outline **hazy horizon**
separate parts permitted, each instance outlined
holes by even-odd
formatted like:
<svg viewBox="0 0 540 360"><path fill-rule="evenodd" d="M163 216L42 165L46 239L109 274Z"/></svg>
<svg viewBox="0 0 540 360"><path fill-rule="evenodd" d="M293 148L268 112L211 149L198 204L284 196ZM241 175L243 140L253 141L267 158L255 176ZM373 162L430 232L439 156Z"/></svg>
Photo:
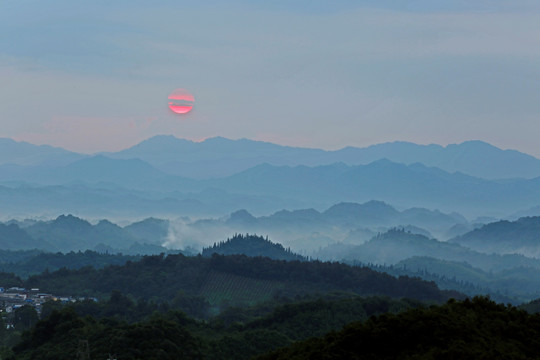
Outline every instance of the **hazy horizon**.
<svg viewBox="0 0 540 360"><path fill-rule="evenodd" d="M45 8L37 2L6 1L0 15L0 75L7 86L1 87L0 135L33 143L49 144L80 152L117 151L160 133L195 140L218 136L259 140L292 146L333 149L349 146L361 147L392 141L407 141L422 144L434 143L443 145L473 139L539 156L538 132L540 55L536 41L540 36L540 5L525 0L508 3L493 0L476 4L457 2L450 4L417 1L412 3L361 1L312 2L267 4L236 0L225 6L217 2L200 4L173 2L148 5L142 2L76 4L63 0L52 1ZM167 95L176 88L186 88L195 95L194 111L184 115L173 114L167 106Z"/></svg>
<svg viewBox="0 0 540 360"><path fill-rule="evenodd" d="M367 148L371 146L392 143L408 143L423 146L439 146L443 148L456 145L473 142L480 142L488 144L505 151L517 151L534 157L540 159L540 157L515 148L506 148L497 146L494 144L481 139L466 139L460 142L448 143L438 143L430 142L422 143L404 140L397 140L368 144L364 146L358 146L346 144L339 147L331 148L298 145L282 143L276 141L253 139L244 137L236 138L232 138L218 135L199 139L184 138L171 134L155 134L134 143L128 144L124 147L116 150L99 150L92 152L79 151L51 143L39 142L35 142L9 137L0 137L0 138L9 139L19 143L26 143L37 146L49 146L84 155L91 155L89 156L119 152L129 149L153 138L160 137L173 137L178 140L184 140L193 143L203 143L208 140L221 138L232 141L239 141L243 140L267 143L281 146L297 148L322 150L331 152L341 150L347 148L359 148L357 149Z"/></svg>

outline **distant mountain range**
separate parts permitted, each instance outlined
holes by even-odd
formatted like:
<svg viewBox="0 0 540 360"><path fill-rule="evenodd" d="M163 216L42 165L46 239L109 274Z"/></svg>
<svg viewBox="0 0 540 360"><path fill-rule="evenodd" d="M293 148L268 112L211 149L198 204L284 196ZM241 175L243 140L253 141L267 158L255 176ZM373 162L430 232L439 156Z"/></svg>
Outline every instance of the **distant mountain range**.
<svg viewBox="0 0 540 360"><path fill-rule="evenodd" d="M55 215L66 212L90 217L134 217L191 215L196 216L215 216L244 208L253 213L266 214L283 209L313 208L322 209L340 202L363 202L380 200L400 208L420 207L448 212L457 211L468 217L487 216L503 217L529 209L532 216L540 202L540 177L527 179L540 174L540 160L516 151L502 150L485 143L475 141L444 147L433 145L426 146L400 142L376 145L366 148L346 148L335 151L287 147L258 141L214 138L198 143L167 136L156 136L121 152L89 156L72 153L56 148L19 143L6 139L0 140L0 146L4 151L0 157L0 213L10 216ZM473 173L481 177L467 175Z"/></svg>
<svg viewBox="0 0 540 360"><path fill-rule="evenodd" d="M447 212L457 211L469 217L486 215L500 217L540 204L540 178L499 181L481 179L458 173L450 173L420 164L406 165L380 160L367 165L350 166L342 163L314 167L300 166L278 166L263 164L225 178L201 180L188 179L166 174L141 160L121 160L98 156L81 160L72 164L54 169L40 167L26 168L22 171L6 170L6 165L0 168L0 179L4 184L0 189L0 212L11 214L33 214L74 212L83 216L109 216L125 213L130 216L216 215L231 212L239 208L260 213L268 213L287 208L325 208L340 202L365 202L371 200L380 200L402 208L420 207L441 210Z"/></svg>
<svg viewBox="0 0 540 360"><path fill-rule="evenodd" d="M449 172L460 172L485 179L520 178L540 177L540 160L532 156L513 150L503 150L481 141L469 141L459 144L453 144L445 147L437 145L419 145L407 142L384 143L363 148L349 147L334 151L283 146L265 142L244 139L232 140L220 137L208 139L199 143L168 136L156 136L126 150L107 155L114 158L139 158L166 172L186 177L224 177L263 163L292 166L300 165L313 166L325 165L340 162L350 165L363 165L383 159L408 165L418 163L439 168Z"/></svg>
<svg viewBox="0 0 540 360"><path fill-rule="evenodd" d="M166 252L165 248L161 246L168 230L168 224L165 220L148 219L134 223L123 228L106 220L102 220L93 226L87 221L72 215L62 215L51 221L36 221L30 224L20 223L12 220L9 224L0 224L0 249L9 250L26 250L35 249L52 252L63 252L91 250L108 251L112 253L121 252L125 254L138 253L144 253L148 254Z"/></svg>
<svg viewBox="0 0 540 360"><path fill-rule="evenodd" d="M322 225L340 226L344 225L353 227L366 226L387 226L393 224L414 224L420 226L445 226L449 227L457 223L466 223L467 221L464 217L456 213L452 214L446 214L436 211L418 208L413 208L402 211L398 211L393 207L381 201L371 201L361 204L357 203L343 202L332 206L323 212L319 212L313 209L297 210L292 211L282 210L271 215L255 218L244 210L234 212L225 223L231 224L254 225L267 225L282 227L292 226L317 228Z"/></svg>
<svg viewBox="0 0 540 360"><path fill-rule="evenodd" d="M445 147L438 145L422 145L406 142L394 142L375 145L363 148L349 147L334 151L284 146L266 142L243 139L231 140L221 137L211 138L201 142L179 139L173 136L155 136L127 149L118 152L102 154L108 157L118 159L140 159L168 174L190 178L204 178L229 176L257 165L266 163L278 166L284 165L291 166L301 165L310 166L326 165L341 162L348 165L364 165L383 159L408 165L418 163L442 169L448 172L460 172L473 176L488 179L519 178L531 178L540 176L540 160L532 156L513 150L503 150L482 141L469 141L459 144L452 144ZM89 156L47 146L38 146L5 138L0 140L0 164L12 164L28 166L62 166Z"/></svg>
<svg viewBox="0 0 540 360"><path fill-rule="evenodd" d="M18 142L9 138L0 138L0 164L13 164L27 166L60 166L68 164L86 157L86 155L76 153L65 150L61 148L44 145L39 146L24 142Z"/></svg>
<svg viewBox="0 0 540 360"><path fill-rule="evenodd" d="M123 227L106 220L101 220L93 224L79 217L71 215L61 215L52 220L13 220L0 224L0 249L21 250L38 249L48 251L65 251L94 250L114 252L121 250L127 253L135 253L133 247L137 244L146 244L160 247L160 249L141 250L141 254L164 250L161 246L165 244L174 249L182 249L191 244L184 242L175 242L173 238L188 239L199 239L199 251L231 234L254 233L279 239L280 243L308 252L346 238L348 243L359 244L368 240L379 232L397 226L401 228L407 227L418 233L427 233L442 229L447 229L456 224L468 224L460 214L446 214L425 209L410 209L399 211L382 202L371 201L365 204L347 203L336 204L323 212L310 209L292 211L282 210L268 216L255 217L245 210L234 211L230 216L214 219L202 219L191 221L187 219L169 220L150 218L134 222ZM225 250L238 247L238 242L242 243L242 235L234 235ZM266 240L253 236L251 240L260 240L261 245L270 245ZM317 243L313 236L327 236L323 242Z"/></svg>
<svg viewBox="0 0 540 360"><path fill-rule="evenodd" d="M321 212L314 209L307 209L290 211L282 210L268 216L255 217L245 210L240 210L233 213L227 218L195 221L192 227L203 229L210 226L215 229L221 227L225 233L227 228L240 232L255 232L263 234L271 234L273 238L279 238L281 242L296 249L315 249L326 244L338 241L354 244L359 244L370 239L379 232L395 227L406 228L414 233L442 236L456 224L469 225L466 219L458 213L447 214L420 208L412 208L400 211L382 201L370 201L362 204L354 203L339 203Z"/></svg>
<svg viewBox="0 0 540 360"><path fill-rule="evenodd" d="M486 271L498 271L520 266L530 266L540 269L540 259L532 258L527 258L522 255L513 254L501 255L493 253L489 254L473 250L454 242L444 242L434 239L430 239L422 235L408 233L402 230L396 229L377 236L366 243L349 249L345 254L344 259L359 260L365 262L369 262L393 264L410 257L417 256L427 256L446 260L466 262Z"/></svg>

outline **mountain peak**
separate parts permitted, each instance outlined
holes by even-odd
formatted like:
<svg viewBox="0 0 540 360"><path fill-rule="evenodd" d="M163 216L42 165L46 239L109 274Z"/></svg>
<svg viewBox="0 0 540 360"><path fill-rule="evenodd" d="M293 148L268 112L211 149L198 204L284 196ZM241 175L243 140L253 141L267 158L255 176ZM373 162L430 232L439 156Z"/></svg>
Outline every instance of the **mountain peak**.
<svg viewBox="0 0 540 360"><path fill-rule="evenodd" d="M92 226L89 222L73 215L69 214L67 215L62 215L58 216L55 220L52 221L52 224L62 227L66 226L71 228L75 227L79 228L80 227L87 228Z"/></svg>
<svg viewBox="0 0 540 360"><path fill-rule="evenodd" d="M231 214L227 222L230 223L236 223L245 224L252 223L256 222L256 218L246 210L245 209L241 209L241 210L236 211Z"/></svg>

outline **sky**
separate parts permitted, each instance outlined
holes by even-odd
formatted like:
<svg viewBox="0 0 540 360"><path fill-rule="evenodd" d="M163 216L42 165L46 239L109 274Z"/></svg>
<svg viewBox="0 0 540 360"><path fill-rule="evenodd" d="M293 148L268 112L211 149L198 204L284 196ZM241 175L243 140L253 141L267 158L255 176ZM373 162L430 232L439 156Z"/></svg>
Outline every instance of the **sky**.
<svg viewBox="0 0 540 360"><path fill-rule="evenodd" d="M197 141L216 136L268 141L285 145L334 149L350 146L362 147L391 140L444 145L474 139L486 141L500 147L515 149L540 157L540 2L527 0L505 1L496 0L466 1L419 0L415 1L336 0L260 1L133 1L1 0L0 5L0 136L38 144L47 144L85 153L122 150L154 135L167 134ZM192 112L180 116L168 108L167 96L176 88L188 89L196 98Z"/></svg>

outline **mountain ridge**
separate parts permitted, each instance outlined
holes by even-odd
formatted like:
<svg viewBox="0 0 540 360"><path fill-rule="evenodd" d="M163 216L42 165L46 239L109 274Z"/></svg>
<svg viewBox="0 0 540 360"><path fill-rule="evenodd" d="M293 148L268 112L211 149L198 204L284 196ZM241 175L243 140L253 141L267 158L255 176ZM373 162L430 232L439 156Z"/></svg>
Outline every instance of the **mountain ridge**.
<svg viewBox="0 0 540 360"><path fill-rule="evenodd" d="M155 135L121 151L113 152L102 152L94 154L119 159L139 158L160 170L173 175L195 178L207 178L228 176L262 163L293 166L298 165L315 166L341 162L350 165L363 165L385 158L391 161L408 165L418 162L428 166L438 167L450 173L459 172L473 176L488 179L521 178L529 179L540 176L540 159L528 154L512 149L502 149L481 140L470 140L457 144L449 144L445 146L434 144L424 145L403 141L388 142L362 147L347 146L337 150L329 150L281 145L269 142L246 139L233 140L222 137L212 137L199 142L178 138L172 135ZM46 145L39 146L6 138L0 138L0 150L11 157L0 156L0 165L11 163L21 165L66 165L72 162L93 155L81 154Z"/></svg>
<svg viewBox="0 0 540 360"><path fill-rule="evenodd" d="M41 202L47 199L33 198L21 188L31 188L39 197L39 187L47 187L50 192L49 204L73 204L73 199L53 194L71 189L79 204L83 199L83 191L98 192L98 196L90 200L98 206L97 199L103 199L101 207L108 211L115 209L103 203L113 194L117 199L121 193L127 195L122 204L117 203L116 207L126 204L126 200L136 197L148 201L164 201L164 209L176 202L171 208L185 208L179 202L198 202L192 209L203 216L206 209L214 209L213 214L233 211L241 208L266 213L286 208L322 208L341 202L364 202L372 200L381 200L401 208L421 207L440 210L446 212L458 212L467 217L484 216L506 216L511 213L540 204L540 178L497 181L483 179L460 173L450 173L443 170L418 163L410 165L395 163L385 159L376 161L369 164L352 166L341 163L311 167L303 165L292 166L261 164L231 176L204 180L194 180L164 173L141 160L112 159L101 156L81 160L65 167L55 169L40 169L34 173L23 173L19 178L12 173L0 171L0 180L5 183L0 189L0 200L11 206L4 208L10 213L9 209L35 208L36 201ZM83 211L86 207L83 201L83 207L76 210L72 206L60 211ZM80 163L93 165L79 167ZM16 184L7 186L6 181ZM39 184L33 187L27 184Z"/></svg>

